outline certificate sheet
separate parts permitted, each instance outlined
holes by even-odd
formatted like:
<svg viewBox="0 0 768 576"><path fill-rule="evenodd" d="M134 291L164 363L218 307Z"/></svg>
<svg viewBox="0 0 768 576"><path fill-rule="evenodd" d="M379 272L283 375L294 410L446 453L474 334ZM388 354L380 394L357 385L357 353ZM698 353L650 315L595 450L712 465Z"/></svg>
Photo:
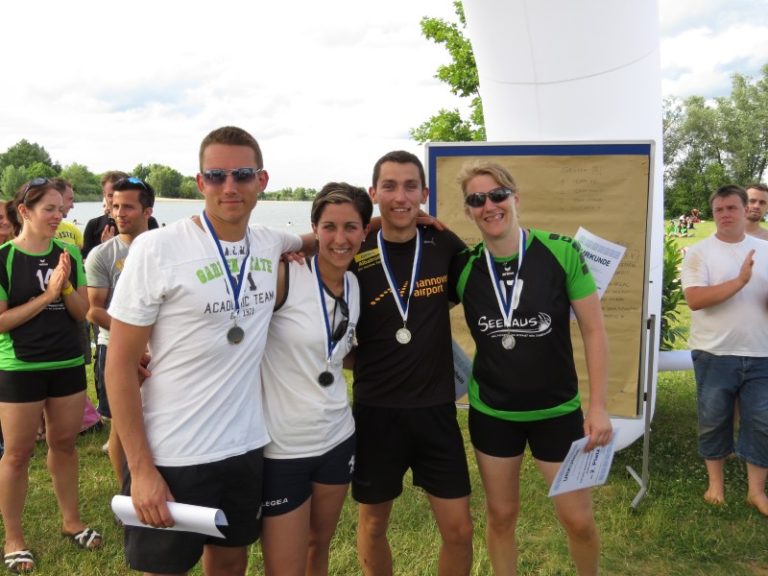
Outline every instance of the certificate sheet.
<svg viewBox="0 0 768 576"><path fill-rule="evenodd" d="M225 538L216 526L224 526L228 524L223 510L173 502L168 502L168 509L176 524L169 528L155 528L161 530L182 531L199 533L221 538ZM126 525L154 528L142 523L137 516L130 496L117 495L112 498L111 507L116 516Z"/></svg>
<svg viewBox="0 0 768 576"><path fill-rule="evenodd" d="M587 437L574 441L558 472L549 492L550 497L560 494L593 486L605 484L613 459L616 433L614 432L610 442L604 446L599 446L588 452L583 451L588 441Z"/></svg>

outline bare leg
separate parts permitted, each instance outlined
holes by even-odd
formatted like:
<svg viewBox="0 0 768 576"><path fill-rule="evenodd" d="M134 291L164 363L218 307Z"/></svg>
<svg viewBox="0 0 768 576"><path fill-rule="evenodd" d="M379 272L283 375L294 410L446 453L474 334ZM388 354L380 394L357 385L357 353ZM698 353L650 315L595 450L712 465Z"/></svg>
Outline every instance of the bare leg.
<svg viewBox="0 0 768 576"><path fill-rule="evenodd" d="M211 545L210 544L205 546L203 558L203 573L207 576L244 576L246 572L248 561L247 550L247 546L237 547L227 547Z"/></svg>
<svg viewBox="0 0 768 576"><path fill-rule="evenodd" d="M747 462L748 484L748 491L747 502L758 509L761 514L768 516L768 498L765 493L766 483L768 476L768 468L764 468Z"/></svg>
<svg viewBox="0 0 768 576"><path fill-rule="evenodd" d="M371 505L367 504L359 504L358 509L357 545L359 563L365 576L392 576L392 563L391 550L387 538L387 529L393 501L389 501L384 503Z"/></svg>
<svg viewBox="0 0 768 576"><path fill-rule="evenodd" d="M27 549L22 526L22 515L28 488L28 468L30 459L34 450L36 433L41 416L44 401L25 403L0 403L0 417L3 427L5 450L4 455L0 462L0 510L2 514L5 533L4 553L10 553Z"/></svg>
<svg viewBox="0 0 768 576"><path fill-rule="evenodd" d="M567 533L570 552L576 566L577 572L580 576L597 576L599 572L600 541L592 510L591 492L588 488L554 496L553 500L559 521ZM559 469L561 463L545 462L536 459L536 463L550 487Z"/></svg>
<svg viewBox="0 0 768 576"><path fill-rule="evenodd" d="M442 538L442 543L440 551L438 572L439 576L465 576L470 573L473 555L472 540L472 522L469 507L469 496L451 499L440 498L427 494Z"/></svg>
<svg viewBox="0 0 768 576"><path fill-rule="evenodd" d="M708 476L708 488L704 495L705 502L715 505L722 505L725 503L724 484L724 458L717 460L705 460Z"/></svg>
<svg viewBox="0 0 768 576"><path fill-rule="evenodd" d="M305 576L327 576L328 572L330 543L335 533L348 488L348 484L335 485L314 483L311 501L311 509L308 551L306 561Z"/></svg>
<svg viewBox="0 0 768 576"><path fill-rule="evenodd" d="M62 529L64 533L74 534L86 528L79 515L78 458L75 447L77 436L81 427L85 393L81 392L66 397L48 398L45 404L48 449L48 467L53 479L54 489L62 516Z"/></svg>
<svg viewBox="0 0 768 576"><path fill-rule="evenodd" d="M496 576L515 576L518 554L515 535L516 525L520 510L519 481L523 455L510 458L494 457L475 450L476 459L486 495L487 520L486 539L491 565Z"/></svg>
<svg viewBox="0 0 768 576"><path fill-rule="evenodd" d="M309 536L310 513L311 497L299 507L284 514L276 516L264 516L261 539L264 563L264 568L266 576L303 576L305 568Z"/></svg>

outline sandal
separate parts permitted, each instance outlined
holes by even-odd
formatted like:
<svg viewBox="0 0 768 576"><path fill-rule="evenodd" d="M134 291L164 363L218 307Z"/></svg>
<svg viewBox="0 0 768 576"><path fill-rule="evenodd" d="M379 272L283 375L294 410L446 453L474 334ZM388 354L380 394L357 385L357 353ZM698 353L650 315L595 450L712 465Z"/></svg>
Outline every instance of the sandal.
<svg viewBox="0 0 768 576"><path fill-rule="evenodd" d="M17 551L12 553L4 554L4 562L7 570L13 574L23 574L32 572L35 568L35 564L33 554L29 549Z"/></svg>
<svg viewBox="0 0 768 576"><path fill-rule="evenodd" d="M80 532L73 534L63 533L63 535L74 543L78 547L85 550L95 550L101 547L102 541L102 536L96 531L90 527L86 527Z"/></svg>

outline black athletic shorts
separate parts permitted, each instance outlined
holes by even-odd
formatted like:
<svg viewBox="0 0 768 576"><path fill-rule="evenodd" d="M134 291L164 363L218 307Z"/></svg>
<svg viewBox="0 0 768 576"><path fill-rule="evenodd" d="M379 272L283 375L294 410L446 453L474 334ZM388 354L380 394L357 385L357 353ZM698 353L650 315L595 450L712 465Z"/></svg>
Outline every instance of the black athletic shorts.
<svg viewBox="0 0 768 576"><path fill-rule="evenodd" d="M0 371L0 402L17 403L38 402L50 397L66 397L86 390L87 383L85 365L47 370L19 371Z"/></svg>
<svg viewBox="0 0 768 576"><path fill-rule="evenodd" d="M535 459L547 462L562 462L570 449L572 442L584 436L582 410L578 409L568 414L549 419L527 422L509 421L490 416L470 407L469 416L469 428L471 440L475 449L490 456L499 457L514 457L523 454L527 442Z"/></svg>
<svg viewBox="0 0 768 576"><path fill-rule="evenodd" d="M176 467L158 467L176 501L184 503L219 508L225 513L229 525L218 527L226 539L208 536L203 534L137 527L125 526L125 552L128 565L135 570L154 573L171 574L184 573L190 570L201 558L205 544L230 547L248 546L259 538L261 526L261 499L263 456L263 447L245 454L206 464ZM130 495L130 475L127 474L122 490L123 495Z"/></svg>
<svg viewBox="0 0 768 576"><path fill-rule="evenodd" d="M288 459L264 458L264 481L262 501L262 511L264 516L276 516L288 513L302 505L312 495L312 484L342 485L350 483L354 467L355 437L353 433L349 438L322 455L311 457Z"/></svg>
<svg viewBox="0 0 768 576"><path fill-rule="evenodd" d="M409 467L412 471L414 485L422 488L431 495L441 498L458 498L468 496L471 491L467 462L462 435L456 417L456 406L452 403L437 406L420 408L391 408L354 405L353 412L355 418L357 443L352 488L353 497L362 504L378 504L392 500L401 494L403 476Z"/></svg>

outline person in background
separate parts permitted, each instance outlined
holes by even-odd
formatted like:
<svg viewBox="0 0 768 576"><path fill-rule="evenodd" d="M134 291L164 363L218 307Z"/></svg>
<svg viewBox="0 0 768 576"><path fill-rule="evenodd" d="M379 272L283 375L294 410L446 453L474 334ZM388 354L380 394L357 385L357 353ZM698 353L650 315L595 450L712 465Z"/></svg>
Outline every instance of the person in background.
<svg viewBox="0 0 768 576"><path fill-rule="evenodd" d="M104 214L88 221L83 234L84 238L82 252L84 261L90 252L94 247L111 238L117 233L117 229L111 214L112 211L113 187L116 182L129 176L127 173L119 171L108 171L101 177L102 196L104 207Z"/></svg>
<svg viewBox="0 0 768 576"><path fill-rule="evenodd" d="M115 182L113 189L112 215L117 225L118 235L95 247L86 262L87 289L90 306L87 319L99 327L94 380L97 384L97 393L99 401L99 413L107 419L112 418L105 383L104 370L107 356L111 318L107 310L133 240L148 229L148 220L151 215L155 197L152 187L138 178L130 177ZM121 486L124 470L125 456L114 426L110 426L108 453L117 481Z"/></svg>
<svg viewBox="0 0 768 576"><path fill-rule="evenodd" d="M81 252L83 248L83 234L76 225L66 220L69 212L74 206L75 201L73 188L70 182L62 178L52 178L51 182L54 186L62 195L63 202L62 207L62 220L56 232L56 238L64 242L76 245ZM90 363L89 358L85 362Z"/></svg>
<svg viewBox="0 0 768 576"><path fill-rule="evenodd" d="M747 222L745 232L749 235L753 236L762 240L768 240L768 229L762 227L761 224L764 220L765 216L768 211L768 186L761 183L752 183L747 185L746 189L748 200Z"/></svg>
<svg viewBox="0 0 768 576"><path fill-rule="evenodd" d="M699 453L704 458L708 477L708 486L703 498L710 504L721 505L725 503L724 460L733 453L747 462L747 503L768 517L768 497L765 492L768 475L768 244L746 233L749 206L747 192L737 185L720 186L709 198L716 230L713 235L690 247L683 262L681 280L685 298L692 311L689 341L697 386L698 430ZM738 400L740 415L737 440L734 447L734 407Z"/></svg>
<svg viewBox="0 0 768 576"><path fill-rule="evenodd" d="M264 358L261 365L265 417L271 441L265 448L262 545L266 574L279 576L328 575L329 548L343 505L354 466L354 422L348 400L346 381L342 372L342 360L353 348L359 312L359 290L356 278L348 269L365 236L372 212L372 202L364 190L345 183L328 183L314 198L311 213L312 228L318 243L317 255L304 263L280 263L275 311L271 319Z"/></svg>
<svg viewBox="0 0 768 576"><path fill-rule="evenodd" d="M77 322L84 319L88 308L84 273L79 251L53 238L61 218L62 195L46 178L36 178L21 187L7 207L7 213L16 234L16 238L0 247L0 415L5 437L5 453L0 463L0 506L5 530L4 561L10 572L28 572L34 569L34 558L26 543L22 526L22 514L27 494L29 461L33 452L37 428L43 411L47 422L48 464L62 518L62 533L80 547L90 550L100 547L102 539L99 533L84 524L79 514L78 461L75 444L82 420L86 383L84 362L77 335Z"/></svg>
<svg viewBox="0 0 768 576"><path fill-rule="evenodd" d="M522 227L518 219L519 194L511 173L498 163L481 161L463 166L458 175L467 215L479 229L484 241L460 255L450 275L463 304L466 321L477 348L468 393L470 401L469 430L486 496L488 551L495 575L515 574L518 554L515 534L520 505L520 476L526 444L530 449L534 459L547 484L551 485L574 440L588 436L585 452L608 443L612 437L612 426L606 410L608 346L597 288L576 242L560 235ZM553 496L554 508L568 538L569 548L579 576L598 575L600 545L589 488ZM570 332L570 312L574 311L584 344L589 381L589 408L583 416Z"/></svg>

